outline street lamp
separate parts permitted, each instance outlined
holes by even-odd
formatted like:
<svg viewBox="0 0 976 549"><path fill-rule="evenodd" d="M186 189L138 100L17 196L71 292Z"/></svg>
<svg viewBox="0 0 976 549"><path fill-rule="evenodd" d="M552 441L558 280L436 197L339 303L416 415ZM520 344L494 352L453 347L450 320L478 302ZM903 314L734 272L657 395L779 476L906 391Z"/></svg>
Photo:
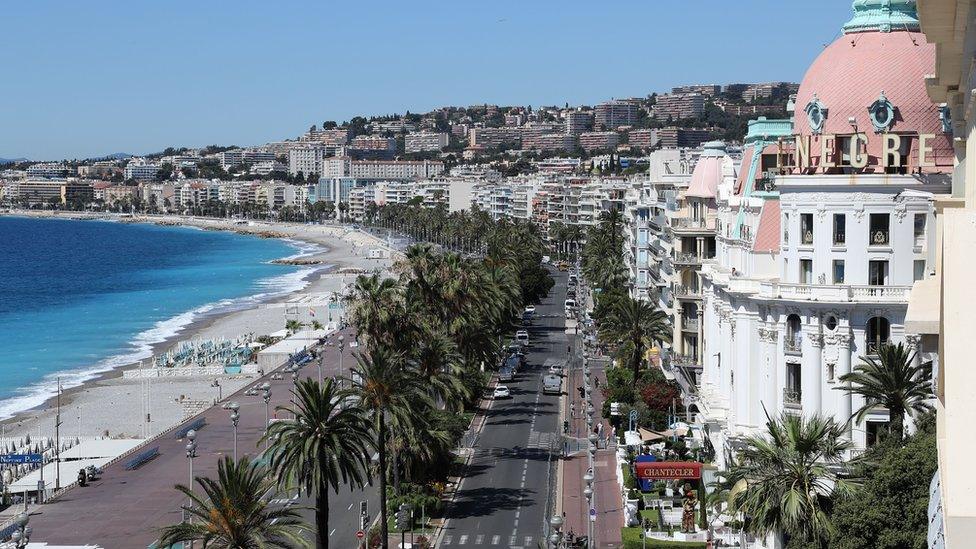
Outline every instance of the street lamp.
<svg viewBox="0 0 976 549"><path fill-rule="evenodd" d="M564 523L563 518L557 514L550 519L551 533L549 537L549 542L553 548L557 548L562 540L562 536L561 529Z"/></svg>
<svg viewBox="0 0 976 549"><path fill-rule="evenodd" d="M271 390L269 382L264 382L260 387L263 392L263 400L266 405L266 417L265 430L267 435L269 429L270 421L270 412ZM268 446L269 441L266 441L266 449Z"/></svg>
<svg viewBox="0 0 976 549"><path fill-rule="evenodd" d="M338 370L340 376L343 371L343 354L345 346L345 339L343 335L338 335L338 342L339 354L338 361L339 365Z"/></svg>
<svg viewBox="0 0 976 549"><path fill-rule="evenodd" d="M191 429L185 434L188 441L185 447L188 460L189 480L189 487L192 491L193 475L193 460L196 456L197 443L196 440L196 431ZM184 514L187 518L188 523L192 520L188 512L192 504L192 499L190 499L187 507L184 511Z"/></svg>
<svg viewBox="0 0 976 549"><path fill-rule="evenodd" d="M233 439L234 443L233 452L235 462L238 460L238 427L240 416L239 411L240 405L237 401L232 401L226 406L231 412L230 416L233 426Z"/></svg>

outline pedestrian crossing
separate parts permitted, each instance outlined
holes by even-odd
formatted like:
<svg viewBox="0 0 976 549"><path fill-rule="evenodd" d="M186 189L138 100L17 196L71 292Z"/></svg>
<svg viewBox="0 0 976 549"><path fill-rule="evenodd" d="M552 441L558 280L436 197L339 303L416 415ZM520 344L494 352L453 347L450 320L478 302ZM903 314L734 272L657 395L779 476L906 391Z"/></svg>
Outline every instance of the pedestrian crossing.
<svg viewBox="0 0 976 549"><path fill-rule="evenodd" d="M527 447L533 449L548 450L557 446L560 442L560 438L556 433L548 432L541 432L534 430L530 431Z"/></svg>
<svg viewBox="0 0 976 549"><path fill-rule="evenodd" d="M508 547L511 549L527 549L536 547L532 544L535 540L534 536L514 536L483 534L472 535L464 534L460 535L450 534L446 534L439 545L440 547L455 546L469 546L473 547L482 546L491 546Z"/></svg>

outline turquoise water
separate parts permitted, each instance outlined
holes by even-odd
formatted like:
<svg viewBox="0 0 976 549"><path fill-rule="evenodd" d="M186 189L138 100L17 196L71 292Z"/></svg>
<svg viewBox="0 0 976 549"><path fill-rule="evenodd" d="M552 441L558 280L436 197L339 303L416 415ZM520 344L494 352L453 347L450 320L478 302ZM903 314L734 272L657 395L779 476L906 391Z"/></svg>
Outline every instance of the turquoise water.
<svg viewBox="0 0 976 549"><path fill-rule="evenodd" d="M310 269L270 264L270 260L302 253L299 244L220 232L142 224L0 217L0 418L36 406L55 393L58 375L66 388L78 384L102 371L149 357L151 346L179 333L182 328L203 315L240 308L269 297L301 288Z"/></svg>

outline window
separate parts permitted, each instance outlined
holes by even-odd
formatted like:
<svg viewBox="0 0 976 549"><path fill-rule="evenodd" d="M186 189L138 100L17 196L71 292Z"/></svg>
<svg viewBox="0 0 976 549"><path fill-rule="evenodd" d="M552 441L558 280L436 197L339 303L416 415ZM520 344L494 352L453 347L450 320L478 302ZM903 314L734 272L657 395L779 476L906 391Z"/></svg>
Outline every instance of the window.
<svg viewBox="0 0 976 549"><path fill-rule="evenodd" d="M870 214L870 222L869 245L889 245L889 240L890 214Z"/></svg>
<svg viewBox="0 0 976 549"><path fill-rule="evenodd" d="M888 422L880 421L867 421L865 425L866 437L866 446L870 448L877 444L880 441L882 433L886 433L888 430Z"/></svg>
<svg viewBox="0 0 976 549"><path fill-rule="evenodd" d="M875 286L882 286L887 284L888 278L888 261L884 260L873 260L869 262L868 284Z"/></svg>
<svg viewBox="0 0 976 549"><path fill-rule="evenodd" d="M914 240L916 248L924 245L926 229L927 214L921 213L916 213L914 216Z"/></svg>
<svg viewBox="0 0 976 549"><path fill-rule="evenodd" d="M833 260L833 284L845 284L845 260Z"/></svg>
<svg viewBox="0 0 976 549"><path fill-rule="evenodd" d="M888 343L890 335L890 325L887 319L883 317L872 317L867 324L865 333L867 350L868 354L876 354L880 347Z"/></svg>
<svg viewBox="0 0 976 549"><path fill-rule="evenodd" d="M799 263L800 263L800 283L804 284L808 284L812 283L812 263L813 263L811 259L801 259Z"/></svg>
<svg viewBox="0 0 976 549"><path fill-rule="evenodd" d="M801 215L801 243L806 245L813 244L813 213L806 213Z"/></svg>
<svg viewBox="0 0 976 549"><path fill-rule="evenodd" d="M925 276L926 261L923 259L919 260L914 260L914 281L922 280Z"/></svg>
<svg viewBox="0 0 976 549"><path fill-rule="evenodd" d="M783 221L783 241L784 245L789 245L789 220L790 222L789 214L784 214Z"/></svg>
<svg viewBox="0 0 976 549"><path fill-rule="evenodd" d="M798 405L801 401L801 367L799 364L789 363L786 369L786 382L784 388L784 404L791 405Z"/></svg>
<svg viewBox="0 0 976 549"><path fill-rule="evenodd" d="M835 375L835 363L827 363L827 369L826 374L828 382L833 382Z"/></svg>
<svg viewBox="0 0 976 549"><path fill-rule="evenodd" d="M799 353L801 348L801 321L799 316L795 314L792 314L787 317L786 324L786 333L784 341L784 351L791 353Z"/></svg>
<svg viewBox="0 0 976 549"><path fill-rule="evenodd" d="M846 242L846 214L834 214L833 219L833 239L835 245L844 245Z"/></svg>

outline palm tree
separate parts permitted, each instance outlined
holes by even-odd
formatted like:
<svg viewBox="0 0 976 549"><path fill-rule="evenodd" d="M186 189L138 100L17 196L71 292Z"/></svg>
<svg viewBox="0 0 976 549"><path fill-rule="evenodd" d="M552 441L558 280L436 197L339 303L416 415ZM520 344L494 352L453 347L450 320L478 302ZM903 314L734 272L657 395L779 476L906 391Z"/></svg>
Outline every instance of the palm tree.
<svg viewBox="0 0 976 549"><path fill-rule="evenodd" d="M856 483L837 471L842 468L844 456L852 443L844 437L844 427L835 423L833 419L818 415L803 417L786 413L776 419L767 419L766 434L746 437L738 462L731 465L723 475L732 487L727 498L732 513L742 512L747 518L747 530L758 536L773 534L799 538L825 548L834 530L829 517L831 497L848 497L856 488Z"/></svg>
<svg viewBox="0 0 976 549"><path fill-rule="evenodd" d="M303 325L300 321L292 319L293 320L287 320L285 326L286 330L290 333L295 333L300 330Z"/></svg>
<svg viewBox="0 0 976 549"><path fill-rule="evenodd" d="M326 379L322 386L316 380L306 379L297 383L293 392L295 405L276 407L296 419L292 421L272 423L265 438L272 441L269 452L269 466L280 483L299 486L305 493L315 497L316 547L327 548L329 544L329 488L338 493L340 483L360 488L367 483L371 438L369 421L358 406L349 404L333 379Z"/></svg>
<svg viewBox="0 0 976 549"><path fill-rule="evenodd" d="M900 441L904 436L904 420L907 413L923 413L932 409L928 402L933 395L931 370L915 364L915 353L907 349L901 342L896 345L884 344L878 347L876 355L861 356L864 363L855 367L854 371L839 377L841 381L851 385L838 388L852 394L857 394L865 397L865 404L855 412L856 421L860 423L870 411L877 406L888 408L890 421L890 431Z"/></svg>
<svg viewBox="0 0 976 549"><path fill-rule="evenodd" d="M403 300L403 289L396 279L388 278L381 278L377 273L369 276L363 275L357 277L348 300L351 304L350 317L360 336L364 338L368 348L388 341L397 331L396 322L402 310Z"/></svg>
<svg viewBox="0 0 976 549"><path fill-rule="evenodd" d="M307 546L301 534L308 529L296 510L288 508L272 508L264 497L267 492L275 488L275 484L264 469L245 457L236 462L227 455L218 464L217 479L196 476L195 480L204 494L199 494L184 485L177 485L176 489L186 495L193 502L187 510L193 519L193 523L185 522L163 528L157 546L166 547L181 542L201 541L204 547L219 549L248 549L256 547L283 548L302 547Z"/></svg>
<svg viewBox="0 0 976 549"><path fill-rule="evenodd" d="M372 421L375 439L373 443L379 458L379 475L381 543L384 549L388 547L387 502L387 483L386 479L387 463L388 422L392 421L400 429L412 429L421 411L433 407L427 393L427 384L424 378L408 365L403 354L379 345L370 349L369 354L357 354L357 362L350 392L358 398L360 404Z"/></svg>
<svg viewBox="0 0 976 549"><path fill-rule="evenodd" d="M646 301L632 298L628 296L621 296L611 307L609 313L600 325L600 336L609 342L620 342L631 347L630 365L632 369L635 384L639 379L640 369L644 353L655 343L671 341L671 331L667 315Z"/></svg>

